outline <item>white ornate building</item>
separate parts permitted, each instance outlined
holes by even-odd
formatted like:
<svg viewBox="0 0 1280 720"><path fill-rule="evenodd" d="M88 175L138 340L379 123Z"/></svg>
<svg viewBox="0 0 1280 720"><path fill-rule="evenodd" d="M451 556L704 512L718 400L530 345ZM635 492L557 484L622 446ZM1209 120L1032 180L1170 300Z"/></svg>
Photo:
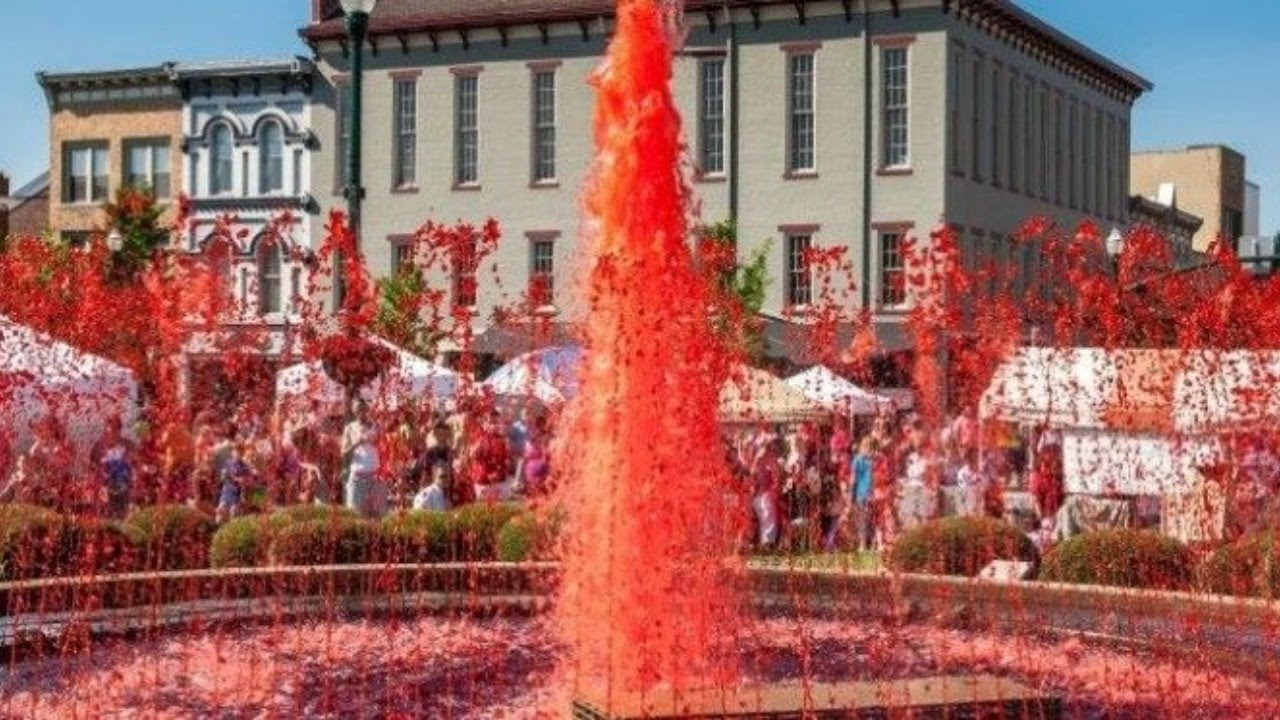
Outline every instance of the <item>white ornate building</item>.
<svg viewBox="0 0 1280 720"><path fill-rule="evenodd" d="M317 143L311 131L313 64L302 57L278 60L175 64L174 77L182 96L184 191L191 201L186 244L190 252L216 254L224 267L234 306L233 321L247 325L279 327L294 319L298 299L306 292L306 259L315 251L323 224L316 219L318 207L311 194L311 154ZM219 220L230 221L233 233L218 233Z"/></svg>

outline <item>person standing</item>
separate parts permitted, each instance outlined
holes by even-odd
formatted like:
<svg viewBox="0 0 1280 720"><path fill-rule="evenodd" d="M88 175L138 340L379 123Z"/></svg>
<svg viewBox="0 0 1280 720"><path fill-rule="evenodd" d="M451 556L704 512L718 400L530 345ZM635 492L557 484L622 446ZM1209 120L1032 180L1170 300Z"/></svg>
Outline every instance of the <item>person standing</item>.
<svg viewBox="0 0 1280 720"><path fill-rule="evenodd" d="M509 477L510 463L509 451L505 435L501 430L499 415L492 411L486 418L475 443L471 446L470 467L472 482L475 488L475 496L478 501L498 502L505 499L510 489Z"/></svg>
<svg viewBox="0 0 1280 720"><path fill-rule="evenodd" d="M373 518L381 514L378 499L378 476L380 465L376 429L370 421L367 405L359 400L353 402L352 418L343 431L341 442L341 450L346 470L345 505L366 517Z"/></svg>
<svg viewBox="0 0 1280 720"><path fill-rule="evenodd" d="M112 519L122 519L127 513L134 479L135 465L134 446L124 437L122 421L116 416L109 419L104 433L91 449L90 459L98 474L106 499L105 515Z"/></svg>
<svg viewBox="0 0 1280 720"><path fill-rule="evenodd" d="M779 493L782 483L783 470L782 463L783 443L781 439L764 431L761 435L750 468L750 473L754 481L752 505L757 525L758 546L762 549L771 549L777 544L779 537L780 512L779 507Z"/></svg>
<svg viewBox="0 0 1280 720"><path fill-rule="evenodd" d="M419 511L433 511L442 512L450 509L448 498L449 470L443 465L437 465L431 468L431 483L418 491L413 498L412 509Z"/></svg>
<svg viewBox="0 0 1280 720"><path fill-rule="evenodd" d="M875 480L875 441L870 437L866 437L861 442L857 453L852 460L850 469L851 481L851 504L858 550L864 552L872 549L876 524L874 500L876 487Z"/></svg>

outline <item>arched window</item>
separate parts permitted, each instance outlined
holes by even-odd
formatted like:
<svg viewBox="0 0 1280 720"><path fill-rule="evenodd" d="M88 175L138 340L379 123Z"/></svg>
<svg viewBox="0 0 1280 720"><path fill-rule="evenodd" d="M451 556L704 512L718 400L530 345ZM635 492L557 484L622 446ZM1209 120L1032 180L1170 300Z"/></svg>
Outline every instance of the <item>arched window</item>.
<svg viewBox="0 0 1280 720"><path fill-rule="evenodd" d="M226 124L220 123L213 128L210 144L211 148L210 177L209 188L211 195L227 194L233 192L233 147L231 130Z"/></svg>
<svg viewBox="0 0 1280 720"><path fill-rule="evenodd" d="M282 306L281 292L282 288L282 259L279 244L273 241L269 241L264 238L259 241L257 262L258 268L259 309L262 315L280 313Z"/></svg>
<svg viewBox="0 0 1280 720"><path fill-rule="evenodd" d="M282 129L279 123L272 121L264 124L261 131L259 141L260 165L260 183L259 188L261 194L275 193L284 191L284 158L283 135Z"/></svg>

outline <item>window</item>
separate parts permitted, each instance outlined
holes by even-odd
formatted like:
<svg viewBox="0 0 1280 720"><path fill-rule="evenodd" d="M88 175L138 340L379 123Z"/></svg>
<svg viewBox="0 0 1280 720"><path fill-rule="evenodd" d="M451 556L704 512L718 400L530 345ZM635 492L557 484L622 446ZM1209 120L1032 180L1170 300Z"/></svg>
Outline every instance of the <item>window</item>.
<svg viewBox="0 0 1280 720"><path fill-rule="evenodd" d="M156 199L167 199L170 195L170 153L168 140L137 140L125 142L125 181L128 186L135 188L145 188L150 190Z"/></svg>
<svg viewBox="0 0 1280 720"><path fill-rule="evenodd" d="M812 244L812 236L807 234L787 235L786 241L787 255L786 260L787 276L787 302L789 307L798 308L810 306L812 302L812 278L808 255Z"/></svg>
<svg viewBox="0 0 1280 720"><path fill-rule="evenodd" d="M1021 165L1022 175L1022 189L1026 194L1031 195L1033 191L1034 163L1035 159L1034 144L1034 84L1031 79L1027 79L1024 84L1021 100L1023 116L1022 130L1023 150L1023 157Z"/></svg>
<svg viewBox="0 0 1280 720"><path fill-rule="evenodd" d="M455 308L474 308L477 303L477 274L478 264L476 239L472 237L454 245L452 252L453 302Z"/></svg>
<svg viewBox="0 0 1280 720"><path fill-rule="evenodd" d="M1106 119L1107 140L1106 149L1106 200L1109 216L1118 219L1120 213L1116 203L1120 191L1116 186L1117 171L1116 134L1116 124L1114 116L1108 115Z"/></svg>
<svg viewBox="0 0 1280 720"><path fill-rule="evenodd" d="M216 195L230 193L233 189L233 157L232 134L230 128L225 124L220 123L213 129L210 143L211 149L211 156L209 190L211 195Z"/></svg>
<svg viewBox="0 0 1280 720"><path fill-rule="evenodd" d="M260 237L258 245L258 275L259 309L262 315L275 314L281 312L282 306L282 266L281 249L276 242Z"/></svg>
<svg viewBox="0 0 1280 720"><path fill-rule="evenodd" d="M1117 215L1123 215L1125 205L1128 199L1125 194L1129 192L1130 184L1130 172L1131 142L1129 122L1125 120L1120 120L1118 144L1119 148L1118 162L1120 175L1117 191L1117 200L1119 204Z"/></svg>
<svg viewBox="0 0 1280 720"><path fill-rule="evenodd" d="M478 161L479 141L478 118L478 76L474 74L461 74L456 77L455 82L456 127L455 150L456 159L455 180L459 186L478 183Z"/></svg>
<svg viewBox="0 0 1280 720"><path fill-rule="evenodd" d="M95 203L107 200L109 189L108 147L105 142L68 145L65 151L64 166L64 201L71 203Z"/></svg>
<svg viewBox="0 0 1280 720"><path fill-rule="evenodd" d="M416 183L416 81L412 79L396 79L394 87L394 175L393 182L397 188L413 187Z"/></svg>
<svg viewBox="0 0 1280 720"><path fill-rule="evenodd" d="M1004 173L1002 165L1002 123L1001 119L1003 114L1002 97L1002 80L1000 67L998 63L992 70L990 99L991 103L991 172L993 185L1001 186L1004 182Z"/></svg>
<svg viewBox="0 0 1280 720"><path fill-rule="evenodd" d="M295 265L290 267L290 278L288 308L289 313L296 313L301 309L302 301L302 268Z"/></svg>
<svg viewBox="0 0 1280 720"><path fill-rule="evenodd" d="M300 196L303 192L303 150L299 148L294 150L292 161L292 191L295 196Z"/></svg>
<svg viewBox="0 0 1280 720"><path fill-rule="evenodd" d="M1080 139L1079 104L1075 98L1071 98L1069 106L1068 129L1068 161L1066 169L1066 178L1069 205L1073 210L1079 206L1080 154Z"/></svg>
<svg viewBox="0 0 1280 720"><path fill-rule="evenodd" d="M259 190L260 194L279 193L285 190L284 176L284 150L283 131L281 125L277 122L272 121L263 124L259 141L260 165Z"/></svg>
<svg viewBox="0 0 1280 720"><path fill-rule="evenodd" d="M815 149L814 80L815 56L811 53L794 53L789 56L789 112L790 116L788 145L789 149L788 170L792 172L806 172L815 170Z"/></svg>
<svg viewBox="0 0 1280 720"><path fill-rule="evenodd" d="M394 241L392 247L392 265L391 272L393 276L399 275L404 271L413 267L413 247L411 242L399 241Z"/></svg>
<svg viewBox="0 0 1280 720"><path fill-rule="evenodd" d="M909 79L908 48L886 48L882 55L883 89L883 141L882 162L885 168L910 166L909 125L909 100L908 87Z"/></svg>
<svg viewBox="0 0 1280 720"><path fill-rule="evenodd" d="M347 114L350 101L351 85L346 82L336 82L335 87L335 168L336 191L345 188L347 180L347 150L350 140L350 131Z"/></svg>
<svg viewBox="0 0 1280 720"><path fill-rule="evenodd" d="M533 147L534 151L533 178L534 182L552 182L557 178L556 157L556 76L554 70L537 70L532 75L533 85Z"/></svg>
<svg viewBox="0 0 1280 720"><path fill-rule="evenodd" d="M1019 124L1019 112L1018 99L1020 87L1020 82L1017 74L1011 72L1008 84L1008 94L1006 102L1008 151L1007 155L1008 171L1008 186L1010 190L1016 192L1019 188L1022 177L1022 167L1027 161L1026 157L1020 155L1021 143L1020 139L1026 128Z"/></svg>
<svg viewBox="0 0 1280 720"><path fill-rule="evenodd" d="M1066 204L1067 166L1064 155L1066 139L1065 132L1065 113L1062 93L1057 93L1054 98L1054 113L1055 119L1054 142L1054 159L1056 171L1056 185L1054 195L1056 204L1061 206Z"/></svg>
<svg viewBox="0 0 1280 720"><path fill-rule="evenodd" d="M965 57L963 49L956 47L953 51L953 65L951 71L949 90L949 103L951 119L950 133L951 155L951 171L958 173L963 172L963 150L961 140L963 133L961 127L961 113L960 104L962 96L962 81Z"/></svg>
<svg viewBox="0 0 1280 720"><path fill-rule="evenodd" d="M530 285L529 290L531 302L536 306L554 306L554 253L555 243L553 238L533 238L531 245L530 272Z"/></svg>
<svg viewBox="0 0 1280 720"><path fill-rule="evenodd" d="M972 84L971 91L973 95L971 106L971 165L971 177L978 182L983 180L982 165L984 161L981 127L981 116L983 104L983 61L981 57L975 57L972 66Z"/></svg>
<svg viewBox="0 0 1280 720"><path fill-rule="evenodd" d="M1040 142L1039 165L1040 169L1039 180L1039 192L1041 199L1047 201L1049 197L1049 182L1051 175L1051 154L1049 110L1049 101L1047 88L1041 87L1039 94L1039 111L1040 115L1039 134Z"/></svg>
<svg viewBox="0 0 1280 720"><path fill-rule="evenodd" d="M904 236L903 232L880 232L880 302L882 307L900 307L906 303L905 266L903 252L903 244Z"/></svg>
<svg viewBox="0 0 1280 720"><path fill-rule="evenodd" d="M1095 109L1093 116L1093 138L1090 148L1090 160L1093 169L1092 178L1092 207L1098 215L1109 215L1105 207L1106 196L1103 190L1106 183L1105 174L1106 165L1105 160L1104 122L1103 115L1100 109Z"/></svg>
<svg viewBox="0 0 1280 720"><path fill-rule="evenodd" d="M92 239L93 233L88 231L62 231L61 236L64 244L72 248L79 249L87 247Z"/></svg>
<svg viewBox="0 0 1280 720"><path fill-rule="evenodd" d="M699 151L700 169L702 173L710 175L721 174L725 170L724 151L725 110L724 105L724 76L725 64L723 59L711 59L700 62L700 96L699 134L700 144Z"/></svg>

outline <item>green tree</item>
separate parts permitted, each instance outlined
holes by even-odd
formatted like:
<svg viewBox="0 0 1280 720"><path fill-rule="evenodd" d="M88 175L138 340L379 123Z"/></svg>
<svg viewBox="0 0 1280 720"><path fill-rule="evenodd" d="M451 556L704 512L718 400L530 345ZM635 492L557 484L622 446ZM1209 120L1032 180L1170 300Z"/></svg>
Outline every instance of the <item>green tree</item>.
<svg viewBox="0 0 1280 720"><path fill-rule="evenodd" d="M117 231L122 239L121 249L113 255L112 261L116 270L128 278L133 278L152 258L156 251L168 246L171 236L171 229L161 221L162 210L157 203L153 193L146 189L125 186L118 189L114 203L107 204L108 232Z"/></svg>
<svg viewBox="0 0 1280 720"><path fill-rule="evenodd" d="M432 300L436 294L428 287L421 269L411 265L406 265L393 275L379 280L377 285L378 307L373 326L374 331L383 337L410 352L426 358L434 357L439 343L443 336L439 322L431 322L426 315L438 305Z"/></svg>
<svg viewBox="0 0 1280 720"><path fill-rule="evenodd" d="M736 222L732 218L719 221L702 229L702 257L709 271L717 277L719 287L728 305L716 321L717 328L728 336L729 340L738 342L752 361L761 359L764 351L763 323L760 317L770 280L766 265L773 243L769 240L765 241L742 262L738 255L737 232Z"/></svg>

